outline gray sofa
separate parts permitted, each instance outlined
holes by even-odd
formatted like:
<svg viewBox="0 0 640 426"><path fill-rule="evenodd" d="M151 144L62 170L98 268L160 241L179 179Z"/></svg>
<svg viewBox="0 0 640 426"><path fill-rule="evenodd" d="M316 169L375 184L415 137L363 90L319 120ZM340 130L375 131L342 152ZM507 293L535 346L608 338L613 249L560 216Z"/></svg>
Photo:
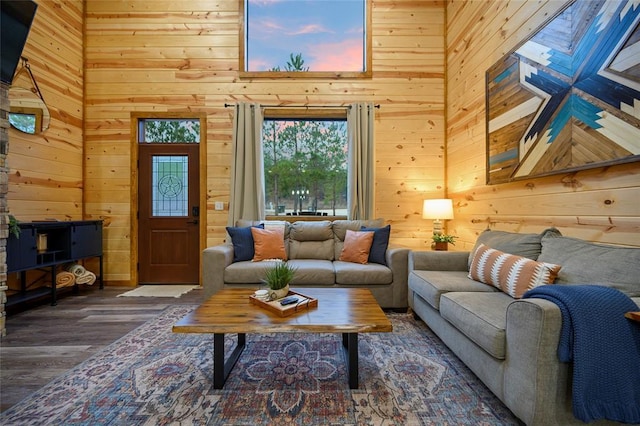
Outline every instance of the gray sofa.
<svg viewBox="0 0 640 426"><path fill-rule="evenodd" d="M411 252L409 260L409 304L415 315L419 316L441 339L488 387L518 417L528 425L556 425L585 424L573 416L571 405L572 368L570 363L561 363L558 359L557 350L562 320L560 309L552 302L538 298L515 299L496 288L468 278L472 252L439 252L433 251ZM640 306L640 249L600 245L562 236L553 228L539 234L517 234L499 231L485 231L479 237L474 251L480 243L498 250L562 266L554 285L595 284L615 287L628 295ZM598 421L590 424L617 424L612 422Z"/></svg>
<svg viewBox="0 0 640 426"><path fill-rule="evenodd" d="M293 288L316 287L368 287L382 308L397 309L406 309L408 301L407 288L408 262L409 249L389 246L384 256L386 265L375 263L359 264L337 260L340 256L347 230L360 231L362 226L369 228L380 228L385 225L383 219L371 220L299 221L291 223L283 222L285 246L289 263L297 269L292 285ZM206 298L223 288L257 288L262 285L265 269L273 265L273 261L234 261L234 247L230 241L220 245L208 248L203 251L202 265L203 269L203 285ZM240 227L259 225L261 221L252 221L240 220L236 225Z"/></svg>

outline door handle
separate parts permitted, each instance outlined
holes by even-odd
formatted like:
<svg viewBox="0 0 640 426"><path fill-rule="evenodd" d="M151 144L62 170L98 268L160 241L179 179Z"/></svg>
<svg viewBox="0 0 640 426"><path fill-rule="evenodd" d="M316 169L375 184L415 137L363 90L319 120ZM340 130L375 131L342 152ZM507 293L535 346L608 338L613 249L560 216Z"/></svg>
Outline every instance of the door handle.
<svg viewBox="0 0 640 426"><path fill-rule="evenodd" d="M200 223L198 221L198 219L193 220L187 221L188 224L196 224Z"/></svg>

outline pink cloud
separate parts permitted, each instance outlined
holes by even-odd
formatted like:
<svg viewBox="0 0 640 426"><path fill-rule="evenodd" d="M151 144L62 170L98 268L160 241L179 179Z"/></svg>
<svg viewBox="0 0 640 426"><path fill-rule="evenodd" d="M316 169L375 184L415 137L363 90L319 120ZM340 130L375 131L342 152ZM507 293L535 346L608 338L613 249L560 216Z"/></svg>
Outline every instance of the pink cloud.
<svg viewBox="0 0 640 426"><path fill-rule="evenodd" d="M262 35L269 34L273 34L275 33L280 34L286 29L276 21L265 19L254 23L251 27L251 31L256 34Z"/></svg>
<svg viewBox="0 0 640 426"><path fill-rule="evenodd" d="M269 61L263 58L257 57L251 57L253 58L249 58L248 68L246 69L251 70L267 70L273 67L273 61Z"/></svg>
<svg viewBox="0 0 640 426"><path fill-rule="evenodd" d="M311 71L362 71L363 65L363 46L361 38L345 40L337 43L316 44L309 53L309 66Z"/></svg>
<svg viewBox="0 0 640 426"><path fill-rule="evenodd" d="M310 24L301 27L295 31L289 32L286 34L291 35L315 34L320 33L332 33L332 31L321 25L317 24Z"/></svg>

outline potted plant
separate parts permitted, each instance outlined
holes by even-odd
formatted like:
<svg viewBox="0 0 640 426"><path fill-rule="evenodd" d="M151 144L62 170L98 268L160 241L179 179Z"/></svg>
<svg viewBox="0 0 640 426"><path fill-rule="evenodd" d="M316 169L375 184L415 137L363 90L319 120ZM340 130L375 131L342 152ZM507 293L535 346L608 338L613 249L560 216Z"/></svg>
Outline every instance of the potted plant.
<svg viewBox="0 0 640 426"><path fill-rule="evenodd" d="M287 262L277 262L274 266L266 271L264 282L269 289L269 300L276 300L285 297L289 291L289 285L293 279L296 269L288 264Z"/></svg>
<svg viewBox="0 0 640 426"><path fill-rule="evenodd" d="M444 234L433 234L432 238L434 242L434 249L438 251L448 251L448 244L450 243L455 246L455 240L456 236Z"/></svg>
<svg viewBox="0 0 640 426"><path fill-rule="evenodd" d="M14 235L17 240L19 237L21 232L21 228L19 227L17 219L12 215L8 215L9 219L9 225L8 223L9 233Z"/></svg>

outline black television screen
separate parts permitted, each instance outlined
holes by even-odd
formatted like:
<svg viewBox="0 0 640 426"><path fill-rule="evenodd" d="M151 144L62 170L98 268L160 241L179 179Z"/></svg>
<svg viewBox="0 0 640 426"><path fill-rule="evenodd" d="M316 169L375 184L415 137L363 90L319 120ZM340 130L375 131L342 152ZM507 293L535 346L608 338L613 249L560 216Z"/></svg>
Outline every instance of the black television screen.
<svg viewBox="0 0 640 426"><path fill-rule="evenodd" d="M11 84L25 44L28 36L31 25L38 5L31 0L0 0L0 25L1 29L0 48L1 65L0 74L0 81Z"/></svg>

